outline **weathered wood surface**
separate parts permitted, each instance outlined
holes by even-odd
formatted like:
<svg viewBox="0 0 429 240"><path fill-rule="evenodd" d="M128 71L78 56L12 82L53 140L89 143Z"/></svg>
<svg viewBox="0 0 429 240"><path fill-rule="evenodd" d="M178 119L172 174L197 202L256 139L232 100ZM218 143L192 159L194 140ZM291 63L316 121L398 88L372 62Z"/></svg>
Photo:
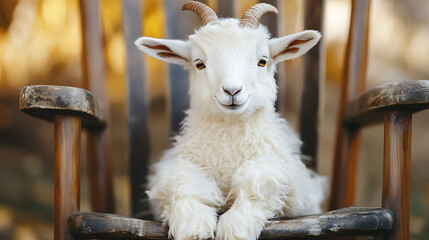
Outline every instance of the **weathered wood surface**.
<svg viewBox="0 0 429 240"><path fill-rule="evenodd" d="M70 215L75 214L79 211L80 205L80 151L81 129L81 119L76 116L72 116L56 115L54 121L54 139L55 143L54 147L55 153L54 182L54 240L74 240L75 238L71 233L68 227L68 219Z"/></svg>
<svg viewBox="0 0 429 240"><path fill-rule="evenodd" d="M351 207L349 208L341 209L319 215L303 217L288 220L276 221L272 221L266 226L261 234L260 239L277 239L285 237L298 237L319 236L324 237L329 236L355 234L359 234L375 232L386 232L393 228L393 215L390 211L380 208L363 208Z"/></svg>
<svg viewBox="0 0 429 240"><path fill-rule="evenodd" d="M275 221L270 221L261 233L260 239L276 239L288 237L323 237L353 234L362 235L378 233L384 233L392 229L394 220L393 215L390 211L380 208L347 208L319 215L301 217L292 219ZM117 215L93 213L80 213L71 217L71 229L73 233L81 238L104 238L112 239L116 238L139 239L168 239L168 228L162 226L161 222L155 222L129 218Z"/></svg>
<svg viewBox="0 0 429 240"><path fill-rule="evenodd" d="M411 151L412 113L409 111L387 111L385 115L384 152L383 181L382 202L382 206L392 211L396 217L394 228L388 235L386 239L393 240L405 240L409 239L410 203L410 165Z"/></svg>
<svg viewBox="0 0 429 240"><path fill-rule="evenodd" d="M352 7L349 32L345 55L344 70L342 78L341 91L338 114L335 144L334 163L331 192L330 205L330 210L347 207L353 205L355 196L357 167L359 154L360 136L359 130L354 126L345 125L344 121L348 107L347 103L354 98L360 93L364 91L365 87L367 64L369 16L370 0L352 0Z"/></svg>
<svg viewBox="0 0 429 240"><path fill-rule="evenodd" d="M349 124L366 125L383 121L384 117L384 112L387 110L403 110L418 111L429 108L429 80L411 80L409 81L393 82L379 85L365 91L352 101L348 105L345 122Z"/></svg>
<svg viewBox="0 0 429 240"><path fill-rule="evenodd" d="M129 239L168 239L168 227L163 227L161 222L157 222L126 217L118 215L88 212L86 213L80 213L71 217L71 232L80 238L87 239L99 238L108 239L124 238Z"/></svg>
<svg viewBox="0 0 429 240"><path fill-rule="evenodd" d="M103 115L99 110L98 105L92 94L84 89L72 87L47 85L33 85L24 87L21 91L19 105L20 110L35 117L50 121L53 121L55 115L72 115L82 117L82 125L86 127L103 127L105 123Z"/></svg>
<svg viewBox="0 0 429 240"><path fill-rule="evenodd" d="M307 156L311 160L307 166L314 170L317 170L317 160L319 115L320 98L320 93L323 89L325 70L324 50L323 46L324 38L322 37L321 41L303 56L303 88L301 96L301 107L299 115L300 136L303 142L302 154ZM323 33L323 22L324 0L318 1L307 1L305 5L304 14L304 29L309 29L316 30Z"/></svg>

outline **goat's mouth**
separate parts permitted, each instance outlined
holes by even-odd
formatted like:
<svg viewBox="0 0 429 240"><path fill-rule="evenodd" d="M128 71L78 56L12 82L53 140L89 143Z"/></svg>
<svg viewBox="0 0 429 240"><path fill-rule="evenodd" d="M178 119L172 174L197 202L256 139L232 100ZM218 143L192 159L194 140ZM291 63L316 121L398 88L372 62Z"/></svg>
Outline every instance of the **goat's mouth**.
<svg viewBox="0 0 429 240"><path fill-rule="evenodd" d="M233 103L228 105L221 104L223 107L229 110L235 110L241 107L243 105L241 104L237 104Z"/></svg>
<svg viewBox="0 0 429 240"><path fill-rule="evenodd" d="M249 102L250 98L250 95L246 100L241 103L237 103L233 98L230 103L224 104L226 103L223 103L216 98L217 101L216 101L221 109L227 112L232 112L236 113L243 112L246 108Z"/></svg>

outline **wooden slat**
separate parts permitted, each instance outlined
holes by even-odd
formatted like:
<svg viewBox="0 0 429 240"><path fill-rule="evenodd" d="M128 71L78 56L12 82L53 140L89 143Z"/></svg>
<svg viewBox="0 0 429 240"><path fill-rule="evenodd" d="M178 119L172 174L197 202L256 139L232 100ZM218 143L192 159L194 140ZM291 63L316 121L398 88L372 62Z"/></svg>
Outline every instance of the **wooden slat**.
<svg viewBox="0 0 429 240"><path fill-rule="evenodd" d="M394 228L388 235L386 239L391 240L405 240L409 239L410 201L410 163L411 153L412 113L409 111L388 111L385 115L384 151L383 183L382 200L382 206L392 211L396 217Z"/></svg>
<svg viewBox="0 0 429 240"><path fill-rule="evenodd" d="M320 102L320 92L323 88L325 69L324 52L323 45L324 39L323 35L321 41L303 56L303 89L301 97L301 106L299 118L300 131L300 135L303 142L302 154L310 158L311 160L308 166L316 171L317 167L318 132L319 109ZM316 30L322 33L324 4L324 0L319 1L307 1L305 5L304 16L304 29Z"/></svg>
<svg viewBox="0 0 429 240"><path fill-rule="evenodd" d="M235 15L237 11L236 7L239 5L235 3L238 0L218 0L217 3L217 8L216 13L219 18L230 18L237 17Z"/></svg>
<svg viewBox="0 0 429 240"><path fill-rule="evenodd" d="M183 67L176 64L169 64L169 80L170 86L169 90L170 94L170 126L171 135L174 135L178 133L180 129L180 122L184 119L185 115L184 111L189 107L188 84L188 73ZM177 0L173 1L169 1L165 6L166 24L166 35L168 39L179 39L186 40L188 35L193 34L195 29L200 25L200 21L196 14L190 11L181 12L181 6L188 0Z"/></svg>
<svg viewBox="0 0 429 240"><path fill-rule="evenodd" d="M342 235L361 235L379 233L384 233L392 229L393 223L393 215L390 211L379 208L349 208L318 215L301 217L287 220L271 221L266 225L261 234L259 239L278 239L290 237L324 237ZM79 213L71 218L71 228L74 234L82 238L100 238L113 239L117 238L138 239L168 239L168 228L162 226L161 222L156 222L134 219L116 215L89 213Z"/></svg>
<svg viewBox="0 0 429 240"><path fill-rule="evenodd" d="M69 216L78 212L80 207L80 172L79 168L80 162L81 119L76 116L56 115L54 121L55 160L54 175L54 240L74 240L75 238L71 233L68 224L68 220Z"/></svg>
<svg viewBox="0 0 429 240"><path fill-rule="evenodd" d="M99 7L99 1L93 0L79 0L81 16L83 50L82 55L82 63L84 82L85 88L91 91L99 102L100 106L100 111L104 112L106 119L106 128L102 129L95 129L88 132L87 150L88 162L88 176L90 193L91 207L94 211L107 212L114 212L113 179L112 166L112 162L110 150L109 102L107 96L104 60L102 34Z"/></svg>
<svg viewBox="0 0 429 240"><path fill-rule="evenodd" d="M337 127L332 184L331 190L330 209L334 209L341 208L353 205L356 185L356 177L358 154L360 139L359 128L355 126L345 125L344 120L348 102L364 90L366 77L368 41L369 12L370 0L352 0L352 7L351 20L345 60L343 77L342 81L339 111L337 121Z"/></svg>
<svg viewBox="0 0 429 240"><path fill-rule="evenodd" d="M148 167L150 160L149 128L148 127L148 104L145 99L149 99L145 83L144 64L141 52L137 50L134 41L142 35L142 6L140 0L122 0L123 14L123 22L124 36L126 47L126 64L128 107L128 123L129 145L129 168L131 183L131 200L132 216L147 218L148 214L149 204L144 199L144 188L148 171Z"/></svg>
<svg viewBox="0 0 429 240"><path fill-rule="evenodd" d="M266 26L272 38L274 38L278 37L280 30L281 32L280 28L284 28L285 23L280 22L280 18L281 20L283 12L279 9L281 5L278 0L260 0L257 2L262 3L266 3L272 5L278 9L280 13L276 14L272 13L264 14L260 20L260 24L262 24ZM281 92L279 81L284 81L285 71L285 63L281 63L277 65L277 69L274 78L277 82L278 87L279 85L278 93L278 97L275 104L275 108L279 111L279 104Z"/></svg>
<svg viewBox="0 0 429 240"><path fill-rule="evenodd" d="M275 74L275 77L278 88L278 94L277 99L275 105L276 111L286 115L285 109L286 103L286 85L287 81L286 72L286 67L287 61L277 64L277 70ZM286 22L287 16L286 12L287 6L286 8L287 3L284 1L278 0L277 5L278 13L276 17L277 19L277 28L276 32L278 37L282 37L286 35L286 26L287 26Z"/></svg>
<svg viewBox="0 0 429 240"><path fill-rule="evenodd" d="M163 227L161 222L157 222L126 217L118 215L88 212L86 213L80 213L71 217L71 229L74 235L77 237L85 239L119 239L168 239L168 227Z"/></svg>
<svg viewBox="0 0 429 240"><path fill-rule="evenodd" d="M348 104L345 121L348 124L354 124L362 126L380 122L382 122L384 118L384 112L387 110L397 110L406 109L410 111L419 111L429 108L429 80L416 80L414 81L406 81L387 83L376 86L368 90L361 94L355 99Z"/></svg>
<svg viewBox="0 0 429 240"><path fill-rule="evenodd" d="M33 85L31 86L27 86L22 89L20 94L19 105L20 110L32 116L53 122L55 115L73 115L82 118L82 125L88 128L103 128L105 124L103 115L99 110L98 105L92 94L84 89L72 87L47 85Z"/></svg>
<svg viewBox="0 0 429 240"><path fill-rule="evenodd" d="M367 233L379 232L383 233L389 231L393 226L393 214L385 209L379 208L363 208L351 207L349 208L341 209L323 214L313 216L299 217L295 219L277 221L273 221L266 225L261 234L260 239L279 239L287 237L325 237L339 235L357 235Z"/></svg>
<svg viewBox="0 0 429 240"><path fill-rule="evenodd" d="M279 17L277 14L269 13L268 14L264 14L260 21L260 23L268 27L268 29L271 35L271 37L278 37L278 33ZM260 3L266 3L271 5L277 8L279 7L278 0L259 0Z"/></svg>

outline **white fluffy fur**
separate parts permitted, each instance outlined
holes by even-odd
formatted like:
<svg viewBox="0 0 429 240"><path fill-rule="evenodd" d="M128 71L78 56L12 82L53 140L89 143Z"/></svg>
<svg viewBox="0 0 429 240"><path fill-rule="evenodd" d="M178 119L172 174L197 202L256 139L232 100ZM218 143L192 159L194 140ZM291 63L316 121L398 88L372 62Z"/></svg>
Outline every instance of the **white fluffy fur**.
<svg viewBox="0 0 429 240"><path fill-rule="evenodd" d="M150 189L148 193L151 200L158 203L161 217L169 226L169 234L177 240L205 239L212 238L227 240L247 239L252 240L257 238L269 218L281 215L298 215L318 213L324 197L325 179L306 168L300 159L300 151L301 141L284 120L273 110L278 88L273 77L276 63L283 60L298 57L316 44L320 37L319 32L307 31L276 39L271 39L265 27L261 26L256 29L239 27L238 19L222 19L220 25L208 24L199 30L186 41L156 39L143 37L136 41L136 45L145 53L165 61L184 65L190 71L190 90L191 106L187 113L180 135L176 136L173 147L166 152L154 167L154 173L150 178ZM300 50L284 52L288 44L297 39L310 41L294 46ZM241 89L233 98L224 89ZM194 67L198 58L206 67L201 70ZM224 107L232 102L240 106L235 109ZM261 59L267 60L266 67L257 66ZM169 55L157 53L166 51ZM170 57L172 53L177 57Z"/></svg>

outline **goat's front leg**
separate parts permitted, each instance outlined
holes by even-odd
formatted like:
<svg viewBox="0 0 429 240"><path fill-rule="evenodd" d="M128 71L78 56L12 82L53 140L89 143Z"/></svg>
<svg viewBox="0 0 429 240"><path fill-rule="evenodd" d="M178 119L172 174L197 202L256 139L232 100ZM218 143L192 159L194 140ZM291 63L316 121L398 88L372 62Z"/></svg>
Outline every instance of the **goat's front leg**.
<svg viewBox="0 0 429 240"><path fill-rule="evenodd" d="M230 198L234 200L233 204L229 210L220 216L217 226L216 233L216 240L254 240L258 238L268 219L274 217L275 213L281 210L285 205L285 198L288 191L288 179L287 172L280 159L273 158L257 159L245 162L234 175L232 181L232 188L230 194Z"/></svg>
<svg viewBox="0 0 429 240"><path fill-rule="evenodd" d="M224 204L224 199L220 191L213 180L208 178L201 169L197 166L184 160L180 160L175 162L168 161L161 163L157 166L160 170L151 180L151 189L148 193L151 200L159 203L160 210L162 211L161 216L165 222L169 224L169 237L178 240L213 239L217 220L217 208Z"/></svg>

